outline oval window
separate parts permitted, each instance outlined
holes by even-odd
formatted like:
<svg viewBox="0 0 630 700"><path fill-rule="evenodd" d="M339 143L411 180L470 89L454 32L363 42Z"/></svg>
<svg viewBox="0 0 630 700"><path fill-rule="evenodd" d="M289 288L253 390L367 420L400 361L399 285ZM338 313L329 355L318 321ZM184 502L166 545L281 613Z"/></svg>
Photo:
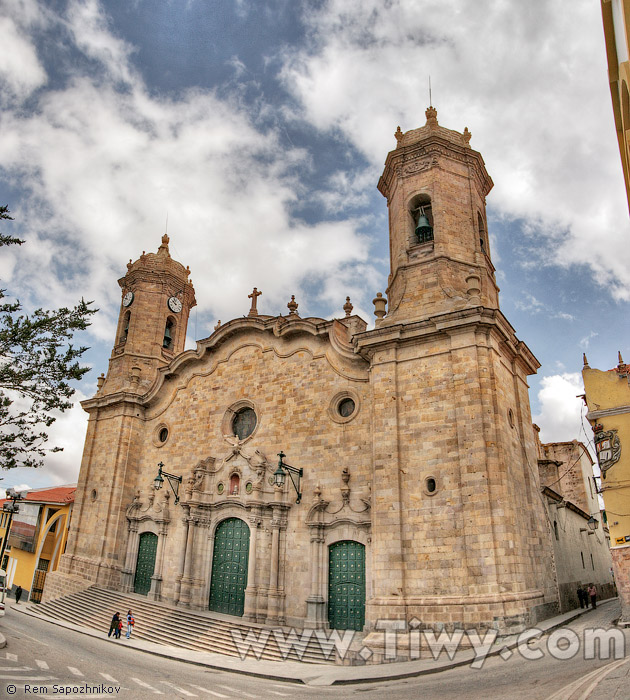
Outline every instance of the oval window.
<svg viewBox="0 0 630 700"><path fill-rule="evenodd" d="M162 443L166 442L166 441L168 437L168 429L164 426L159 432L159 439Z"/></svg>
<svg viewBox="0 0 630 700"><path fill-rule="evenodd" d="M256 415L253 409L248 406L237 411L234 416L232 423L233 434L237 436L241 440L243 440L251 435L256 426L257 420Z"/></svg>
<svg viewBox="0 0 630 700"><path fill-rule="evenodd" d="M430 477L426 479L426 489L428 493L433 493L435 492L437 487L436 482L436 480L432 477Z"/></svg>
<svg viewBox="0 0 630 700"><path fill-rule="evenodd" d="M347 417L351 416L354 412L355 408L355 403L352 398L346 397L340 401L338 407L338 411L339 415L343 417Z"/></svg>

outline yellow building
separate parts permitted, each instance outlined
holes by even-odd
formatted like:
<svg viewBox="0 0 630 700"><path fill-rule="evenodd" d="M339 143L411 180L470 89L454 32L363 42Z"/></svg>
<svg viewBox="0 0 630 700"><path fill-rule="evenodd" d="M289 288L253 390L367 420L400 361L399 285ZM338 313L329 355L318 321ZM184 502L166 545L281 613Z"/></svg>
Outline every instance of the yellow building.
<svg viewBox="0 0 630 700"><path fill-rule="evenodd" d="M0 518L0 536L4 539L9 528L7 545L5 549L3 567L7 573L7 586L12 589L20 585L24 591L23 600L40 601L47 572L55 570L65 549L69 524L75 496L76 485L30 491L19 502L19 512L10 517L10 513L3 512ZM0 507L9 501L5 500L0 503Z"/></svg>
<svg viewBox="0 0 630 700"><path fill-rule="evenodd" d="M625 364L620 353L617 368L607 371L591 369L584 356L583 378L588 409L587 417L594 431L594 442L602 475L601 486L610 532L610 542L616 583L622 606L621 622L630 625L630 366Z"/></svg>
<svg viewBox="0 0 630 700"><path fill-rule="evenodd" d="M628 199L630 204L630 70L630 45L628 31L630 24L630 0L601 0L602 11L607 57L609 82L612 100L615 123Z"/></svg>

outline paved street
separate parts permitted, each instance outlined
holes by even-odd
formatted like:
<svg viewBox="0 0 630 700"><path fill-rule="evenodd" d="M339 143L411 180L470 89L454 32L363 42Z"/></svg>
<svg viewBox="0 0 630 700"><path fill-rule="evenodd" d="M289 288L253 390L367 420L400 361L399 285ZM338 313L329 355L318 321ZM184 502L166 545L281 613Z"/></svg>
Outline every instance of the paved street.
<svg viewBox="0 0 630 700"><path fill-rule="evenodd" d="M489 658L480 670L468 666L406 680L345 686L319 687L286 683L215 670L146 654L130 648L126 640L114 641L107 639L105 631L102 639L82 635L12 610L10 603L7 614L0 622L0 629L7 639L7 647L0 651L0 697L30 697L36 694L51 697L115 697L144 699L158 695L180 698L266 699L289 698L381 698L386 695L396 699L487 700L491 698L517 698L525 700L630 699L630 659L585 660L581 651L573 659L561 660L551 658L547 650L547 637L528 646L531 653L538 649L545 650L544 659L526 660L516 653L506 661L498 657ZM571 623L570 628L580 637L589 628L606 626L615 615L616 603L604 605ZM630 642L630 632L625 632L626 643Z"/></svg>

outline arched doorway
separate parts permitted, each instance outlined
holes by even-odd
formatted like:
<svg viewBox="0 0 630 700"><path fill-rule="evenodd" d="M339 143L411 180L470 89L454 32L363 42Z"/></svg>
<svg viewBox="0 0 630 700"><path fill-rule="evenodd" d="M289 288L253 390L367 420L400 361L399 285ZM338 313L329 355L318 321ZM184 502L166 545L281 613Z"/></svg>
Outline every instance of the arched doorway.
<svg viewBox="0 0 630 700"><path fill-rule="evenodd" d="M247 580L249 545L249 527L243 520L236 518L229 518L220 523L215 533L210 591L209 610L237 616L243 616L244 607L245 589L247 585Z"/></svg>
<svg viewBox="0 0 630 700"><path fill-rule="evenodd" d="M365 548L363 544L353 541L341 541L330 545L329 550L328 621L331 629L343 629L362 630L365 622Z"/></svg>
<svg viewBox="0 0 630 700"><path fill-rule="evenodd" d="M155 534L148 532L140 534L134 584L134 592L144 595L147 595L151 587L151 578L154 572L158 538Z"/></svg>

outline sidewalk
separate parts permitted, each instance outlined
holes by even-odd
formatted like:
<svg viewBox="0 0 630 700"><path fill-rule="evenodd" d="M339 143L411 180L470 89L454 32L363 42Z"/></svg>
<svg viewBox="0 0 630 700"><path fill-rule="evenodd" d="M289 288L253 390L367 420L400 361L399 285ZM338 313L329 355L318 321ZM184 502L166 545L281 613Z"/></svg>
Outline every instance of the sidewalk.
<svg viewBox="0 0 630 700"><path fill-rule="evenodd" d="M472 663L476 657L475 650L463 649L456 652L451 661L445 653L438 659L425 659L393 663L356 666L340 666L289 661L278 662L239 658L215 653L198 652L186 649L157 644L133 638L119 642L138 651L210 668L281 681L306 684L312 686L323 686L372 682L409 678L443 671ZM36 606L27 603L11 604L12 609L79 633L101 639L107 643L115 643L107 638L106 633L39 615ZM536 629L545 634L568 623L591 611L586 609L577 609L539 623ZM528 638L535 639L541 634L533 630L525 637L502 637L492 648L486 656L506 654L506 649L513 649ZM617 679L625 684L625 675L628 671L628 665L619 668L617 673L605 673L607 682ZM618 599L610 599L599 604L598 608L611 604ZM571 694L564 696L558 695L558 700L575 696Z"/></svg>

